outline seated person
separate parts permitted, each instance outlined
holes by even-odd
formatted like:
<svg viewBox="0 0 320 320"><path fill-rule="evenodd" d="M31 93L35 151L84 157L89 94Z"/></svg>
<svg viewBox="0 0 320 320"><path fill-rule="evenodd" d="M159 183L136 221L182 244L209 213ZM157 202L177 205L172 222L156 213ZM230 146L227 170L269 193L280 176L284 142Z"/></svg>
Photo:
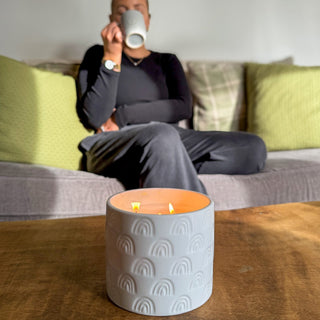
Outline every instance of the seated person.
<svg viewBox="0 0 320 320"><path fill-rule="evenodd" d="M136 10L141 11L148 31L150 20L148 0L113 0L110 22L101 32L103 45L96 45L88 49L81 64L78 79L79 88L78 111L82 123L87 127L95 130L95 134L84 139L80 144L80 149L83 153L86 170L109 177L114 177L121 181L127 189L146 187L162 187L186 189L206 193L204 186L198 178L198 174L254 174L263 168L266 156L265 144L258 136L244 132L226 132L208 131L204 132L181 128L176 124L181 120L190 118L192 114L192 100L183 69L176 55L151 51L144 46L137 49L129 48L124 41L124 37L120 28L121 16L126 10Z"/></svg>

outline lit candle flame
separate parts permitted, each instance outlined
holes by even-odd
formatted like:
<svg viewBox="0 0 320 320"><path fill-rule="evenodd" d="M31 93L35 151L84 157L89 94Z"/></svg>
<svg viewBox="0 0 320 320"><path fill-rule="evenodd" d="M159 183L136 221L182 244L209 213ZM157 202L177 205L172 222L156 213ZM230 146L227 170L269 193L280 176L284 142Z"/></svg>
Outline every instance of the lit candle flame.
<svg viewBox="0 0 320 320"><path fill-rule="evenodd" d="M138 212L140 208L140 202L133 202L131 203L132 209L135 213L139 213Z"/></svg>
<svg viewBox="0 0 320 320"><path fill-rule="evenodd" d="M139 213L137 212L141 209L140 208L141 203L139 202L131 202L132 209L135 213ZM172 204L170 202L169 205L169 212L170 214L174 214L174 209ZM158 212L158 215L162 215L162 213L160 212Z"/></svg>

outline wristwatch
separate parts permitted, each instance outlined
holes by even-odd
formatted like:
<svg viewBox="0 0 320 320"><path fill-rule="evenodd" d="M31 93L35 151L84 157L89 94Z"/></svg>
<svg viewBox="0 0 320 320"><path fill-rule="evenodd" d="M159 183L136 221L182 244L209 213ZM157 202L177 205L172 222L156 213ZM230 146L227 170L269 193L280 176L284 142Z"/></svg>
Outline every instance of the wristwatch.
<svg viewBox="0 0 320 320"><path fill-rule="evenodd" d="M104 60L101 62L103 62L106 69L109 70L115 70L120 71L121 69L120 65L111 60Z"/></svg>

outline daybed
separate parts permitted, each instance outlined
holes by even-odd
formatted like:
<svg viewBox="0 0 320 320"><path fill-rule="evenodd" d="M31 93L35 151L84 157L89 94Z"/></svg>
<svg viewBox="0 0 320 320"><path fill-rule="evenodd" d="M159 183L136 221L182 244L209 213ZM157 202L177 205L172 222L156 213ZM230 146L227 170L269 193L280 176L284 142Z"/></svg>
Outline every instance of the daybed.
<svg viewBox="0 0 320 320"><path fill-rule="evenodd" d="M221 210L281 203L320 200L320 108L319 103L320 83L319 68L293 66L285 60L282 64L267 64L203 61L189 61L184 64L191 89L194 95L194 115L191 124L196 130L247 130L259 134L265 139L268 149L268 158L264 170L260 173L252 175L199 175L215 204L215 210ZM35 67L0 56L0 220L45 219L105 214L106 202L108 197L125 189L118 181L79 170L80 153L77 149L77 141L89 133L81 125L75 112L76 88L74 79L78 67L77 63L40 63ZM60 147L61 141L65 141L65 149Z"/></svg>

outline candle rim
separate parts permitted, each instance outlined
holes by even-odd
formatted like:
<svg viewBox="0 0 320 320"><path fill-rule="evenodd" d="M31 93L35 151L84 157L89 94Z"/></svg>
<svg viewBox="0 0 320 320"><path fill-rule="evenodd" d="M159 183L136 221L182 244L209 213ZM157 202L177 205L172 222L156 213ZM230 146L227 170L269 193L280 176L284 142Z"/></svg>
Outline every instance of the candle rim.
<svg viewBox="0 0 320 320"><path fill-rule="evenodd" d="M184 214L193 213L203 210L209 207L214 204L212 200L209 196L199 192L190 190L170 188L143 188L139 189L135 189L123 191L117 193L113 195L108 198L107 203L113 210L124 212L135 215L159 215L159 213L163 216L172 216ZM169 192L179 194L177 193L192 194L193 197L198 196L199 198L197 203L200 202L199 206L193 203L193 204L189 206L188 210L180 210L185 206L178 205L174 201L173 197L169 197L169 199L162 200L159 204L164 207L167 207L170 202L172 203L176 213L169 213L169 211L165 209L164 212L159 212L159 210L157 208L153 210L145 210L146 207L153 205L150 201L145 203L145 208L143 205L143 198L143 194L148 193L148 198L150 198L150 193ZM131 202L141 202L141 207L139 212L134 212L131 208ZM125 196L132 195L139 194L140 198L136 196L128 199L123 199ZM121 202L125 201L126 205L119 205L120 200ZM118 199L121 195L125 195L122 198Z"/></svg>

